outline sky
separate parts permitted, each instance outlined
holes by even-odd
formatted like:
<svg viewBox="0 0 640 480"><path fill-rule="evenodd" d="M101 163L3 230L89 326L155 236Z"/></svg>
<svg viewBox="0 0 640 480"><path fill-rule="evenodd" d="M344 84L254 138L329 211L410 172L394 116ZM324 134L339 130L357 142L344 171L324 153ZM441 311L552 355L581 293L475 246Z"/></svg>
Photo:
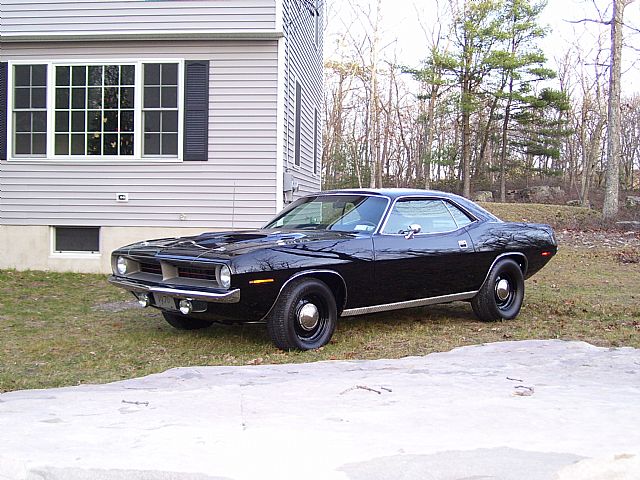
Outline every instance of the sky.
<svg viewBox="0 0 640 480"><path fill-rule="evenodd" d="M591 22L570 23L577 20L598 18L598 11L596 5L603 6L612 2L608 0L548 0L548 4L542 15L542 24L550 27L551 31L540 44L548 59L550 68L556 68L555 59L561 57L575 44L579 44L586 54L593 53L600 33L606 49L610 41L608 27ZM437 0L382 0L382 25L379 44L385 46L381 56L389 60L397 59L399 64L416 65L426 56L425 26L428 30L433 24ZM359 26L374 18L375 13L374 0L327 0L327 23L325 35L325 59L336 58L336 39L351 31L356 38ZM622 95L640 94L640 33L630 29L625 29L625 42L639 49L625 48L623 52L623 72ZM640 0L636 0L625 9L625 23L640 29ZM353 2L364 6L364 10L355 10L350 6ZM611 18L611 6L608 11L601 11L605 19ZM593 59L586 59L583 68L594 68L589 66ZM371 5L371 14L367 15L367 4Z"/></svg>

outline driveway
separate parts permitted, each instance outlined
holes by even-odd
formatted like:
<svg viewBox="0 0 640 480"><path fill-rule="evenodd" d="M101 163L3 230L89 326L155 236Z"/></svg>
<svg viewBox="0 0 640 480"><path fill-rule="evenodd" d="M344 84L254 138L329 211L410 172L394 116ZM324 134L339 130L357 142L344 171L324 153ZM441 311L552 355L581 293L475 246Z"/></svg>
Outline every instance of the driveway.
<svg viewBox="0 0 640 480"><path fill-rule="evenodd" d="M213 479L330 479L547 480L636 480L640 478L640 350L598 348L582 342L525 341L478 345L430 355L392 360L323 362L308 364L178 368L156 375L109 384L11 392L0 395L0 479L58 480Z"/></svg>

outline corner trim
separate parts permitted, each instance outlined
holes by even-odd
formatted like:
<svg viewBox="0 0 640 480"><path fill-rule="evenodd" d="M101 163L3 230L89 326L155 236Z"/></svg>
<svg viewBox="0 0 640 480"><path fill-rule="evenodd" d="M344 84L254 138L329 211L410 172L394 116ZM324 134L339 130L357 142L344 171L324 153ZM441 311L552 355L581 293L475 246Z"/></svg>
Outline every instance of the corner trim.
<svg viewBox="0 0 640 480"><path fill-rule="evenodd" d="M277 92L277 111L276 140L276 210L274 214L279 213L284 207L284 185L285 141L284 137L285 133L285 129L284 124L286 120L285 107L286 103L285 99L286 91L285 63L286 51L286 47L285 43L287 40L283 37L278 40L278 49L277 47L278 59Z"/></svg>
<svg viewBox="0 0 640 480"><path fill-rule="evenodd" d="M348 309L344 310L341 314L340 317L353 316L374 313L394 310L414 307L418 307L442 303L457 301L468 300L474 297L477 293L477 291L469 291L471 292L466 292L441 296L413 300L372 306Z"/></svg>

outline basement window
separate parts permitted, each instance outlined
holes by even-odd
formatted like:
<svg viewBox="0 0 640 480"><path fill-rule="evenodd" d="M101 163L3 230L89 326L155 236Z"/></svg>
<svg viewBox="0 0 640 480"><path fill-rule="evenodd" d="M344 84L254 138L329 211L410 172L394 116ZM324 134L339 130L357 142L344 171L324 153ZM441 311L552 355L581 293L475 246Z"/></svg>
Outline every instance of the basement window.
<svg viewBox="0 0 640 480"><path fill-rule="evenodd" d="M100 244L99 240L100 234L100 227L53 227L53 253L99 254L100 250Z"/></svg>

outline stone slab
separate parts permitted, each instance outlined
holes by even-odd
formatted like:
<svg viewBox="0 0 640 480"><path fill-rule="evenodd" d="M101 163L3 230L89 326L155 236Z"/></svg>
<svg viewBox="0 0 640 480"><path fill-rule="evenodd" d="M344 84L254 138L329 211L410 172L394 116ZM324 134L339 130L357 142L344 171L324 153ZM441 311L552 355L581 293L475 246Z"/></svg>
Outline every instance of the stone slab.
<svg viewBox="0 0 640 480"><path fill-rule="evenodd" d="M443 353L393 360L321 362L308 364L176 368L160 374L108 384L10 392L0 395L0 479L35 480L128 480L299 479L374 479L632 480L640 479L640 350L598 348L582 342L546 341L522 341L464 347Z"/></svg>

